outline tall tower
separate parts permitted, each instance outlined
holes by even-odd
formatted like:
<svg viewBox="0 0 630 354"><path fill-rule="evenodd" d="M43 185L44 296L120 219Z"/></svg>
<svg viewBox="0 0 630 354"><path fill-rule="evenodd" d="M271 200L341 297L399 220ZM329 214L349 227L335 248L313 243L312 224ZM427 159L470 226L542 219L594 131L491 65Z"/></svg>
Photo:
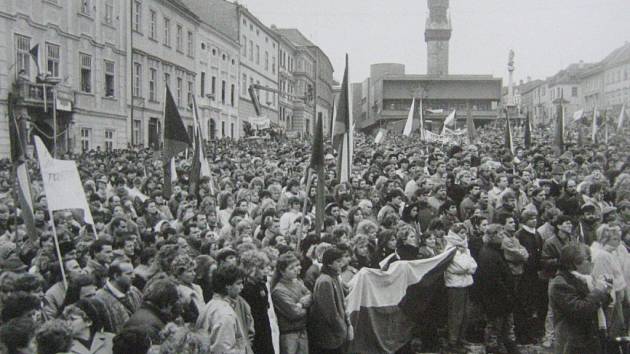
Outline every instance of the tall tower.
<svg viewBox="0 0 630 354"><path fill-rule="evenodd" d="M427 44L427 73L430 75L448 75L449 49L449 42L452 30L448 13L449 0L428 0L429 16L427 19L425 29L425 40Z"/></svg>

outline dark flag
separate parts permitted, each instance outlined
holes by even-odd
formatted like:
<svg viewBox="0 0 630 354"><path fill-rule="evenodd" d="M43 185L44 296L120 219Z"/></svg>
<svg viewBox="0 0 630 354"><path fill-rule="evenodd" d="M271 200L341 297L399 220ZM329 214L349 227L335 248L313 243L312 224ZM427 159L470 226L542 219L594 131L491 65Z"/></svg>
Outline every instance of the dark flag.
<svg viewBox="0 0 630 354"><path fill-rule="evenodd" d="M350 124L349 97L348 64L348 56L346 53L345 62L346 66L345 67L340 96L338 101L336 119L334 123L333 147L338 153L337 175L339 178L340 182L344 182L346 177L348 180L351 173L350 138L350 134L352 134L352 128Z"/></svg>
<svg viewBox="0 0 630 354"><path fill-rule="evenodd" d="M514 156L514 151L510 121L509 114L507 109L505 109L506 120L505 135L505 148L509 151L512 156Z"/></svg>
<svg viewBox="0 0 630 354"><path fill-rule="evenodd" d="M37 68L37 72L38 74L40 73L39 60L39 44L36 44L34 47L29 50L29 52L35 62Z"/></svg>
<svg viewBox="0 0 630 354"><path fill-rule="evenodd" d="M318 233L322 230L324 218L325 193L324 174L324 157L323 134L323 126L322 119L320 116L317 120L317 124L313 140L311 161L310 162L310 168L316 173L317 179L317 191L315 204L316 208L315 233Z"/></svg>
<svg viewBox="0 0 630 354"><path fill-rule="evenodd" d="M556 124L554 144L555 145L556 153L559 155L563 154L565 150L564 141L564 111L562 103L563 98L560 98L560 101L557 107L556 118Z"/></svg>
<svg viewBox="0 0 630 354"><path fill-rule="evenodd" d="M476 140L477 134L475 124L472 115L470 107L470 105L468 105L467 120L467 131L469 140L469 144L474 144L475 140Z"/></svg>
<svg viewBox="0 0 630 354"><path fill-rule="evenodd" d="M30 181L26 164L26 127L24 118L17 119L14 114L13 107L14 109L15 99L11 93L9 93L8 100L9 134L10 140L11 160L13 164L13 172L17 186L16 190L21 210L21 214L28 233L28 237L33 240L37 237L37 233L34 223L34 213L30 185Z"/></svg>
<svg viewBox="0 0 630 354"><path fill-rule="evenodd" d="M190 139L168 86L166 86L164 113L164 149L162 155L164 171L164 187L163 191L165 198L169 198L172 192L171 177L172 177L171 166L171 160L181 152L185 151L191 144Z"/></svg>
<svg viewBox="0 0 630 354"><path fill-rule="evenodd" d="M531 147L531 129L532 131L531 125L530 114L531 113L527 112L526 117L525 127L524 136L524 145L527 150Z"/></svg>

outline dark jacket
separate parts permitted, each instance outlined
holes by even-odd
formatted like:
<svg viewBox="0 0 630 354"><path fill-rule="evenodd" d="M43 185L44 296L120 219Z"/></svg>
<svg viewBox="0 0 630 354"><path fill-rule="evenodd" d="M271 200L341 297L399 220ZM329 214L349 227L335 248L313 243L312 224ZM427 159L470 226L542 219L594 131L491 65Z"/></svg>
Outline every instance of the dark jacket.
<svg viewBox="0 0 630 354"><path fill-rule="evenodd" d="M502 252L500 244L492 243L485 243L479 253L478 266L476 274L476 282L480 300L485 313L490 318L495 318L509 315L513 311L514 299L514 284L512 274Z"/></svg>
<svg viewBox="0 0 630 354"><path fill-rule="evenodd" d="M550 279L553 277L558 269L558 264L560 256L561 249L567 244L572 241L569 240L563 241L556 235L544 242L541 257L541 261L543 272L545 278Z"/></svg>
<svg viewBox="0 0 630 354"><path fill-rule="evenodd" d="M529 256L524 266L524 270L517 288L517 297L521 305L526 307L526 311L534 311L536 304L540 301L540 297L547 292L547 281L540 278L538 273L542 270L541 261L543 242L541 235L536 231L532 233L522 228L515 235L522 246L526 248Z"/></svg>
<svg viewBox="0 0 630 354"><path fill-rule="evenodd" d="M556 205L559 209L563 211L565 215L576 218L581 214L580 208L580 202L579 197L575 194L569 194L565 192L558 198Z"/></svg>
<svg viewBox="0 0 630 354"><path fill-rule="evenodd" d="M343 289L340 283L338 274L333 270L327 266L323 266L320 276L318 277L313 290L313 302L308 314L308 327L309 341L318 348L327 349L336 349L341 347L345 344L348 333L348 322L346 319Z"/></svg>
<svg viewBox="0 0 630 354"><path fill-rule="evenodd" d="M136 327L142 328L145 333L148 334L153 343L160 343L160 332L169 320L165 315L161 313L157 307L150 303L144 302L141 306L129 319L125 324L123 328L129 328Z"/></svg>
<svg viewBox="0 0 630 354"><path fill-rule="evenodd" d="M554 315L554 322L559 353L568 354L596 354L601 353L601 348L598 333L597 310L609 301L609 295L601 290L589 291L587 284L566 271L559 271L557 275L549 284L549 302Z"/></svg>
<svg viewBox="0 0 630 354"><path fill-rule="evenodd" d="M248 278L245 282L241 295L249 305L254 322L254 339L252 343L252 348L255 353L265 353L274 354L274 349L272 339L271 327L268 315L269 304L268 297L269 296L266 283Z"/></svg>
<svg viewBox="0 0 630 354"><path fill-rule="evenodd" d="M299 299L311 293L299 279L292 282L280 280L275 286L272 291L272 297L278 322L279 329L281 334L287 333L296 332L306 329L307 314L307 310L298 305Z"/></svg>

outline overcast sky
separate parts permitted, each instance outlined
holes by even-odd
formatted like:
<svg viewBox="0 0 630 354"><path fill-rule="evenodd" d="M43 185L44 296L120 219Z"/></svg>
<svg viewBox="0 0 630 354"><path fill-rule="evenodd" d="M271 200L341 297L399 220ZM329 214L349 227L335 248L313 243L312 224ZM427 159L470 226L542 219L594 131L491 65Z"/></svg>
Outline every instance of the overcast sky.
<svg viewBox="0 0 630 354"><path fill-rule="evenodd" d="M515 79L542 79L575 62L597 62L630 39L630 0L450 0L450 9L453 31L450 43L450 61L449 70L451 74L491 74L498 77L507 77L506 66L509 48L515 49ZM351 82L363 81L369 74L369 64L384 62L405 63L407 74L426 74L426 45L424 41L424 28L428 10L426 0L239 0L268 26L274 24L282 28L296 27L322 49L333 62L337 81L343 76L344 54L349 53Z"/></svg>

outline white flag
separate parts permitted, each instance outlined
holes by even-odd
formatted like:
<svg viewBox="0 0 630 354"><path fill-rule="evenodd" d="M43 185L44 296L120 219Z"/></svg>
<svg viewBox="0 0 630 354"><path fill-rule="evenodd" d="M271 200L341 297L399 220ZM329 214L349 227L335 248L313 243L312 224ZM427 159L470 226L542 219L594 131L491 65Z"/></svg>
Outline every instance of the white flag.
<svg viewBox="0 0 630 354"><path fill-rule="evenodd" d="M413 123L413 119L415 104L415 99L412 99L412 104L409 111L407 120L403 131L403 135L408 136L410 136L412 131Z"/></svg>
<svg viewBox="0 0 630 354"><path fill-rule="evenodd" d="M46 147L38 136L34 136L35 144L39 162L48 208L51 211L70 209L80 209L84 211L84 221L89 224L94 224L90 210L78 172L75 161L54 159L49 153Z"/></svg>
<svg viewBox="0 0 630 354"><path fill-rule="evenodd" d="M620 130L624 127L623 126L625 115L625 105L626 104L622 105L621 111L618 120L618 125L617 129Z"/></svg>
<svg viewBox="0 0 630 354"><path fill-rule="evenodd" d="M580 120L583 116L584 111L585 110L581 109L575 112L574 111L573 120L574 122Z"/></svg>
<svg viewBox="0 0 630 354"><path fill-rule="evenodd" d="M385 136L385 130L380 128L375 138L375 143L380 144L383 140Z"/></svg>
<svg viewBox="0 0 630 354"><path fill-rule="evenodd" d="M592 132L592 142L594 143L596 142L597 128L597 119L598 113L596 108L594 108L593 113Z"/></svg>
<svg viewBox="0 0 630 354"><path fill-rule="evenodd" d="M456 110L453 110L446 118L444 122L443 127L442 134L444 134L446 132L447 126L454 126Z"/></svg>

